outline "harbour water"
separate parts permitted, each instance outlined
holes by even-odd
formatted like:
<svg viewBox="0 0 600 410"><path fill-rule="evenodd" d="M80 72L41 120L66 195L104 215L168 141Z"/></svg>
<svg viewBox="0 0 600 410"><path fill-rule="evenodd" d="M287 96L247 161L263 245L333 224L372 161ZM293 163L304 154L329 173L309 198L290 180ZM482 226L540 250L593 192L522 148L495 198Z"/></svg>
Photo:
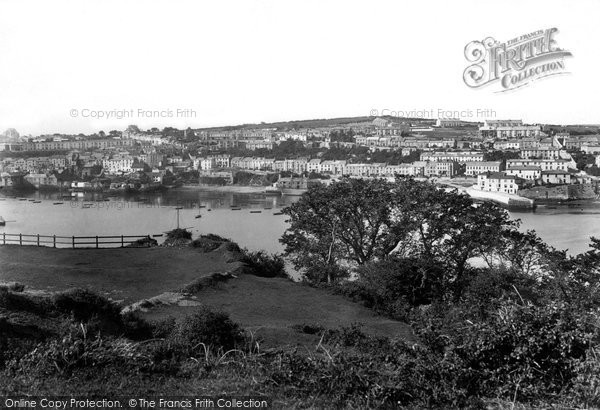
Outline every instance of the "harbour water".
<svg viewBox="0 0 600 410"><path fill-rule="evenodd" d="M204 233L213 233L233 239L242 246L252 250L265 250L271 252L282 252L282 247L278 240L287 227L286 215L277 215L281 209L300 198L291 196L266 196L261 193L237 193L194 188L181 188L158 194L140 194L125 196L109 196L98 193L87 193L82 196L71 198L69 192L57 193L35 192L17 197L7 196L0 192L0 214L7 222L0 232L30 234L72 236L115 235L161 235L177 226L177 216L176 207L181 207L179 214L179 223L181 227L190 229L195 236ZM570 203L540 206L535 211L511 212L511 217L522 220L522 229L533 229L548 243L558 249L568 249L570 255L587 251L590 236L600 237L600 201L582 201Z"/></svg>

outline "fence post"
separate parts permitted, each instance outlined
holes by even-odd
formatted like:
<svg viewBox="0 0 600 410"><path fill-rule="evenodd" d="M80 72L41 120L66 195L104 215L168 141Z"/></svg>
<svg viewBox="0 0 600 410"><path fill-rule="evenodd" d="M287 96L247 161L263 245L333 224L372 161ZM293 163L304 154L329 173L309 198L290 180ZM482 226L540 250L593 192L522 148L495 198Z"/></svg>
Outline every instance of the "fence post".
<svg viewBox="0 0 600 410"><path fill-rule="evenodd" d="M40 236L41 235L37 234L37 245L39 248L40 244Z"/></svg>
<svg viewBox="0 0 600 410"><path fill-rule="evenodd" d="M22 245L22 235L20 232L19 237L19 243L21 247Z"/></svg>
<svg viewBox="0 0 600 410"><path fill-rule="evenodd" d="M56 235L53 235L53 247L56 248Z"/></svg>
<svg viewBox="0 0 600 410"><path fill-rule="evenodd" d="M151 246L151 242L150 239L151 239L150 235L147 235L147 240L148 238L147 245L149 247Z"/></svg>
<svg viewBox="0 0 600 410"><path fill-rule="evenodd" d="M121 247L124 247L124 237L125 236L121 235Z"/></svg>
<svg viewBox="0 0 600 410"><path fill-rule="evenodd" d="M72 247L75 248L75 236L72 236Z"/></svg>
<svg viewBox="0 0 600 410"><path fill-rule="evenodd" d="M96 249L98 249L99 245L98 240L98 236L95 237L96 243Z"/></svg>
<svg viewBox="0 0 600 410"><path fill-rule="evenodd" d="M3 233L3 243L5 246L6 242L6 235L7 234Z"/></svg>

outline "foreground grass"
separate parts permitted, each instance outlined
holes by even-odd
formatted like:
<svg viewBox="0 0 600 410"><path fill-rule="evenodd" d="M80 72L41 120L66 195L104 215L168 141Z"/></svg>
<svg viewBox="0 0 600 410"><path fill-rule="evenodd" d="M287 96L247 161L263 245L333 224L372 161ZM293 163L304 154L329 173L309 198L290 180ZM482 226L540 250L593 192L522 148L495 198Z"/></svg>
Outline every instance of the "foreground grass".
<svg viewBox="0 0 600 410"><path fill-rule="evenodd" d="M454 358L402 340L367 335L356 325L332 330L308 326L297 327L296 332L317 333L319 341L311 346L265 348L255 334L244 329L223 313L205 307L186 317L150 324L132 315L123 316L113 303L88 291L74 290L58 294L51 298L35 298L5 289L0 291L0 395L72 395L113 397L116 391L138 396L215 395L261 396L271 401L274 408L493 408L537 408L542 407L569 408L586 407L571 396L548 396L540 403L530 400L521 404L517 398L498 396L482 384L478 373L462 365Z"/></svg>

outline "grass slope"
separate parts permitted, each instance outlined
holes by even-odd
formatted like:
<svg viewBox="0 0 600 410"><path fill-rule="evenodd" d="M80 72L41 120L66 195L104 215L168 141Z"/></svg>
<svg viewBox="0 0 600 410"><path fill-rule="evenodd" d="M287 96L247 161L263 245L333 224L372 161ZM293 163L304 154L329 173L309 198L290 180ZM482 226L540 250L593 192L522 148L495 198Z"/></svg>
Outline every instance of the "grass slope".
<svg viewBox="0 0 600 410"><path fill-rule="evenodd" d="M157 295L163 292L178 289L187 283L216 271L226 271L232 268L222 253L201 253L193 249L164 248L86 249L57 249L42 247L8 245L0 247L0 282L16 281L34 289L58 291L76 287L91 289L112 299L126 302L131 302Z"/></svg>
<svg viewBox="0 0 600 410"><path fill-rule="evenodd" d="M361 323L363 332L376 336L397 337L413 341L412 331L407 324L382 317L375 314L370 310L341 296L332 294L325 290L309 287L280 278L263 278L250 275L242 275L237 278L210 288L206 288L195 294L199 302L229 314L232 319L246 329L254 331L266 346L277 346L293 344L314 345L318 342L318 334L312 334L301 331L303 327L329 329ZM154 321L165 319L171 316L177 318L193 313L198 307L164 306L153 309L141 316L147 320Z"/></svg>

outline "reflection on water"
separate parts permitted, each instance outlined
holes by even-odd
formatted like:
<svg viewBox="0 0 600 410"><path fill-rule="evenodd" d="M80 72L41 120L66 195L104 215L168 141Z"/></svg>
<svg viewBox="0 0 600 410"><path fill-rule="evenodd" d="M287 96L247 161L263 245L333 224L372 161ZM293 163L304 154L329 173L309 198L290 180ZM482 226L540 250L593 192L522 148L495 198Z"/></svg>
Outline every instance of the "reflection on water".
<svg viewBox="0 0 600 410"><path fill-rule="evenodd" d="M49 193L37 192L15 198L5 197L0 193L0 216L9 221L5 227L0 227L0 232L49 235L81 236L94 235L159 235L178 226L176 207L182 207L179 218L180 226L192 230L194 234L213 233L231 238L243 246L253 250L283 251L279 240L287 225L285 215L277 215L282 208L298 200L298 197L280 196L266 196L261 193L243 193L183 188L160 193L149 193L121 196L110 196L100 193L88 193L72 199L70 193ZM588 251L589 236L600 236L600 201L578 201L565 204L539 206L534 212L510 212L511 216L522 220L522 229L533 229L549 244L559 249L567 249L573 254Z"/></svg>
<svg viewBox="0 0 600 410"><path fill-rule="evenodd" d="M0 232L14 233L69 236L120 235L154 235L160 242L160 235L178 226L176 207L181 207L179 214L179 226L192 230L194 236L204 233L212 233L231 238L241 245L253 250L265 249L271 252L282 252L282 247L278 241L286 226L286 216L280 214L282 208L297 200L299 197L279 196L266 196L261 193L238 193L184 188L160 193L151 193L121 196L111 196L100 193L87 193L72 197L69 193L54 192L50 193L35 192L17 197L0 196L0 215L8 221L5 227L0 227Z"/></svg>
<svg viewBox="0 0 600 410"><path fill-rule="evenodd" d="M510 212L511 217L521 219L521 229L535 230L544 241L558 249L567 249L571 255L589 251L590 236L600 237L600 201L575 201L574 202L543 205L538 206L533 212Z"/></svg>

